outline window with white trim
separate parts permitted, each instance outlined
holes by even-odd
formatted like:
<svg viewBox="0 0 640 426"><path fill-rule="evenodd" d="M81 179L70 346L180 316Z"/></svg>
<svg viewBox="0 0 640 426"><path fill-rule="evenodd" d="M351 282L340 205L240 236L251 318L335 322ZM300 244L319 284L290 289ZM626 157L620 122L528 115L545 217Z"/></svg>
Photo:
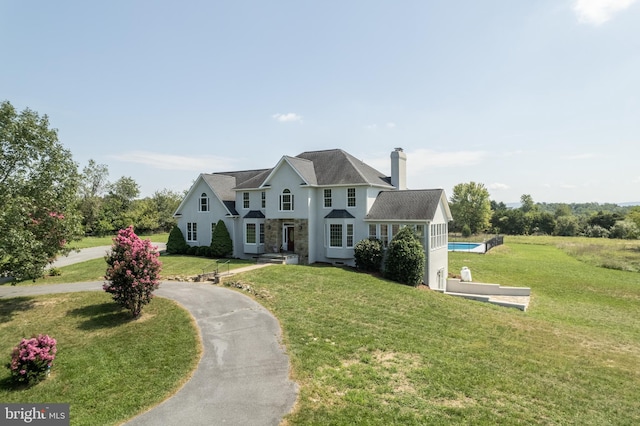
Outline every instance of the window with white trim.
<svg viewBox="0 0 640 426"><path fill-rule="evenodd" d="M332 206L332 190L330 189L324 189L324 207L327 208L331 208Z"/></svg>
<svg viewBox="0 0 640 426"><path fill-rule="evenodd" d="M354 235L354 225L352 224L347 224L346 229L346 247L349 248L353 248L354 244L353 245Z"/></svg>
<svg viewBox="0 0 640 426"><path fill-rule="evenodd" d="M289 189L284 189L281 194L280 197L280 211L293 211L294 209L294 196Z"/></svg>
<svg viewBox="0 0 640 426"><path fill-rule="evenodd" d="M250 207L250 196L249 192L243 192L243 208L245 209L249 209Z"/></svg>
<svg viewBox="0 0 640 426"><path fill-rule="evenodd" d="M209 198L206 193L202 193L199 200L199 212L208 212L210 209Z"/></svg>
<svg viewBox="0 0 640 426"><path fill-rule="evenodd" d="M256 224L254 223L247 223L245 229L245 243L248 244L255 244L256 242Z"/></svg>
<svg viewBox="0 0 640 426"><path fill-rule="evenodd" d="M448 223L441 223L439 224L431 224L430 229L431 234L430 239L431 250L441 248L446 246L448 241Z"/></svg>
<svg viewBox="0 0 640 426"><path fill-rule="evenodd" d="M369 224L368 228L369 230L369 238L377 238L377 225L373 224Z"/></svg>
<svg viewBox="0 0 640 426"><path fill-rule="evenodd" d="M191 223L187 223L187 241L190 242L197 242L197 223L193 223L189 222Z"/></svg>
<svg viewBox="0 0 640 426"><path fill-rule="evenodd" d="M260 223L259 226L259 240L260 244L264 244L265 240L265 225L264 223Z"/></svg>
<svg viewBox="0 0 640 426"><path fill-rule="evenodd" d="M330 224L329 235L329 247L342 247L342 224Z"/></svg>
<svg viewBox="0 0 640 426"><path fill-rule="evenodd" d="M264 191L262 192L261 193L261 208L266 208L266 192Z"/></svg>
<svg viewBox="0 0 640 426"><path fill-rule="evenodd" d="M356 207L356 188L347 188L347 207Z"/></svg>

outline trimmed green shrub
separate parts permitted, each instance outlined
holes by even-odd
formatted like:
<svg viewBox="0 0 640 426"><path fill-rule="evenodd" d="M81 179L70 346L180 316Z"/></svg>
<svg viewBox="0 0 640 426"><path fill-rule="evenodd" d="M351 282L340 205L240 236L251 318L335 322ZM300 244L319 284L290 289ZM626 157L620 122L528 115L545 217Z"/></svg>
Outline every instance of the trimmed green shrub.
<svg viewBox="0 0 640 426"><path fill-rule="evenodd" d="M197 252L197 256L206 257L211 257L211 247L209 246L199 246Z"/></svg>
<svg viewBox="0 0 640 426"><path fill-rule="evenodd" d="M212 256L217 258L229 256L233 253L233 248L232 241L226 226L222 220L219 220L216 225L212 233L211 250Z"/></svg>
<svg viewBox="0 0 640 426"><path fill-rule="evenodd" d="M185 240L184 236L182 232L178 226L174 226L171 231L168 238L166 249L167 253L172 254L185 254L189 247Z"/></svg>
<svg viewBox="0 0 640 426"><path fill-rule="evenodd" d="M471 236L471 231L470 227L466 224L462 227L461 233L462 237L464 237L466 238Z"/></svg>
<svg viewBox="0 0 640 426"><path fill-rule="evenodd" d="M381 269L383 257L383 246L381 240L374 238L362 240L354 246L354 256L357 269L369 272L377 272Z"/></svg>
<svg viewBox="0 0 640 426"><path fill-rule="evenodd" d="M389 244L385 264L385 276L390 279L405 284L416 286L420 284L423 280L425 264L425 255L423 247L411 228L405 226L397 233Z"/></svg>
<svg viewBox="0 0 640 426"><path fill-rule="evenodd" d="M198 252L198 246L189 246L185 254L192 256L197 256Z"/></svg>

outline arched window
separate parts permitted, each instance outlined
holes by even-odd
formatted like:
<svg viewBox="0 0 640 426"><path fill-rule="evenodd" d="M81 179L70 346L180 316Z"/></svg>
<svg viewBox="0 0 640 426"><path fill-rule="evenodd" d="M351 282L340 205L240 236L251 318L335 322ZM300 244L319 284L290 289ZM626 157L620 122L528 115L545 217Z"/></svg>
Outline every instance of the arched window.
<svg viewBox="0 0 640 426"><path fill-rule="evenodd" d="M284 189L281 194L280 197L280 210L283 211L290 211L294 210L294 196L289 189Z"/></svg>
<svg viewBox="0 0 640 426"><path fill-rule="evenodd" d="M200 197L199 207L199 211L202 212L206 212L210 210L209 199L209 198L206 193L202 193Z"/></svg>

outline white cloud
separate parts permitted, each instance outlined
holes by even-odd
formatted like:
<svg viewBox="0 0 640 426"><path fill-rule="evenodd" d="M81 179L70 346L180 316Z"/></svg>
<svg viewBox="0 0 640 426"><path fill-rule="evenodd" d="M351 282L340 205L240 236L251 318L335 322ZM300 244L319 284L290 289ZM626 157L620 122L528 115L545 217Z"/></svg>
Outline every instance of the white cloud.
<svg viewBox="0 0 640 426"><path fill-rule="evenodd" d="M506 184L502 183L494 182L496 183L489 184L487 187L488 189L493 190L497 190L497 191L510 189L510 186Z"/></svg>
<svg viewBox="0 0 640 426"><path fill-rule="evenodd" d="M370 124L365 126L365 129L370 130L376 130L377 128L377 124Z"/></svg>
<svg viewBox="0 0 640 426"><path fill-rule="evenodd" d="M591 24L597 26L601 25L611 19L613 15L627 8L637 0L574 0L573 9L576 13L580 22Z"/></svg>
<svg viewBox="0 0 640 426"><path fill-rule="evenodd" d="M387 124L386 122L386 127L390 129L397 127L395 126L397 125L393 122L388 122Z"/></svg>
<svg viewBox="0 0 640 426"><path fill-rule="evenodd" d="M164 154L146 151L133 151L110 157L120 161L146 165L156 169L169 170L186 170L198 173L205 172L212 170L222 170L232 168L236 160L213 156L206 156L191 157L185 156Z"/></svg>
<svg viewBox="0 0 640 426"><path fill-rule="evenodd" d="M272 115L272 119L273 118L280 122L302 122L302 118L303 117L298 114L292 112L284 114L280 113L279 113Z"/></svg>

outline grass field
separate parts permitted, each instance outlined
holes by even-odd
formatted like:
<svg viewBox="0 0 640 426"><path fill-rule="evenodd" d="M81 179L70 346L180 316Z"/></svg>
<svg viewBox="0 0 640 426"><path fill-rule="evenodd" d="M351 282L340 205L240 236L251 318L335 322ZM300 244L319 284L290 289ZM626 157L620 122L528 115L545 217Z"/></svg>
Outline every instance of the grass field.
<svg viewBox="0 0 640 426"><path fill-rule="evenodd" d="M505 243L486 254L450 253L450 272L459 271L462 266L469 266L476 281L532 287L532 298L527 312L452 297L425 289L404 286L346 268L289 265L269 267L238 275L230 279L251 284L251 295L275 314L283 328L283 339L292 363L292 375L301 387L296 410L285 419L288 424L416 424L461 424L640 425L640 293L640 273L600 267L602 259L622 259L620 253L627 253L626 242L538 237L506 237ZM167 256L183 274L198 274L203 263L210 259ZM580 255L580 244L602 244L588 250L589 256ZM78 269L91 269L89 261ZM65 267L66 280L72 279Z"/></svg>
<svg viewBox="0 0 640 426"><path fill-rule="evenodd" d="M160 402L173 393L188 379L200 359L201 347L197 331L190 315L169 299L157 298L145 307L140 318L131 321L129 312L121 309L112 302L110 295L102 292L81 292L46 296L0 299L0 352L4 361L9 362L12 348L24 337L40 334L48 334L57 339L58 351L50 377L30 388L16 388L9 382L9 370L3 367L0 371L0 401L24 403L70 403L72 425L102 425L117 424Z"/></svg>
<svg viewBox="0 0 640 426"><path fill-rule="evenodd" d="M634 424L640 423L640 318L637 313L640 300L640 274L601 268L581 262L554 246L539 241L534 244L508 243L484 255L451 252L450 261L452 272L468 265L477 281L532 287L532 302L527 313L403 286L346 269L299 266L276 266L243 274L236 279L251 283L259 301L272 310L282 324L285 342L293 365L293 374L301 389L296 411L287 418L288 424L573 424L577 425Z"/></svg>
<svg viewBox="0 0 640 426"><path fill-rule="evenodd" d="M112 245L114 236L94 237L86 237L79 241L74 241L68 245L73 249L80 249L94 247L104 246L108 246ZM167 242L169 233L158 233L156 234L146 235L142 234L138 236L142 239L148 239L156 243L160 242L165 243Z"/></svg>
<svg viewBox="0 0 640 426"><path fill-rule="evenodd" d="M106 262L103 258L99 258L80 263L58 268L60 275L54 276L48 276L34 280L36 281L28 280L17 283L17 285L32 285L103 281L107 266ZM186 279L205 272L213 272L216 268L216 260L207 258L188 256L174 255L160 256L162 264L161 279ZM225 259L220 261L219 268L220 272L223 272L251 264L256 262L236 259Z"/></svg>

